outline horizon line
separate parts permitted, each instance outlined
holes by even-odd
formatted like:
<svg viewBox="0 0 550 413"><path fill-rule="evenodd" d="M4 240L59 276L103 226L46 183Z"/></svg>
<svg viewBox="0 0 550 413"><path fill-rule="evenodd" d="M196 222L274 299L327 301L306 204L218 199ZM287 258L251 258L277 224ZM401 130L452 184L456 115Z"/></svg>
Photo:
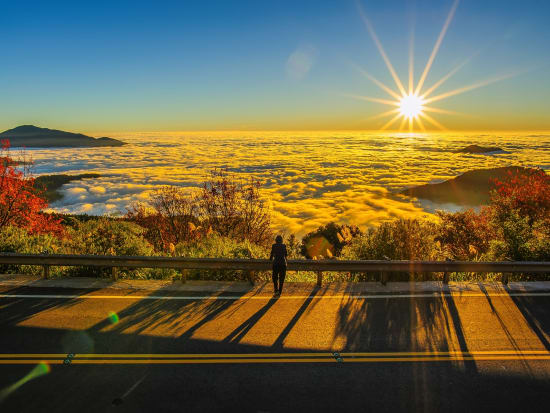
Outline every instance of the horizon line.
<svg viewBox="0 0 550 413"><path fill-rule="evenodd" d="M550 128L544 129L480 129L450 129L443 131L435 129L431 130L411 132L407 131L372 129L337 128L331 129L301 129L297 128L289 129L267 129L174 129L140 130L105 130L97 132L87 132L91 134L94 133L208 133L215 132L219 133L230 132L360 132L383 133L385 134L394 133L405 135L416 134L420 135L433 133L437 134L460 133L468 132L472 133L481 132L509 133L520 132L524 133L529 132L537 132L550 133Z"/></svg>

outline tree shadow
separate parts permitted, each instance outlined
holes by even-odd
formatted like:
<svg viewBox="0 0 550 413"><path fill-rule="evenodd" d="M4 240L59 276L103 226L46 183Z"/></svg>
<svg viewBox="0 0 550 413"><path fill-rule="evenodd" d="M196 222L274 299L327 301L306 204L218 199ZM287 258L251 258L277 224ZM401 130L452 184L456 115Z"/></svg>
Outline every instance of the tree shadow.
<svg viewBox="0 0 550 413"><path fill-rule="evenodd" d="M520 311L528 325L538 338L546 350L550 351L550 308L548 305L548 297L541 297L522 295L509 295L511 299ZM505 287L508 293L512 292L509 287ZM545 300L547 301L541 304L541 300Z"/></svg>
<svg viewBox="0 0 550 413"><path fill-rule="evenodd" d="M185 299L181 299L171 291L167 289L159 289L150 295L159 296L166 296L168 299L141 299L123 309L117 314L119 322L114 323L107 318L89 328L89 332L99 331L109 326L111 331L117 333L127 333L138 334L154 328L176 329L182 320L197 318L197 322L178 336L183 339L191 337L195 331L205 324L213 320L220 314L234 305L241 306L248 300L240 298L246 293L231 293L231 298L225 299L215 299L225 294L200 294L195 300L192 295L188 295Z"/></svg>
<svg viewBox="0 0 550 413"><path fill-rule="evenodd" d="M469 352L458 310L453 297L443 294L431 297L396 296L385 298L377 298L356 300L352 297L343 298L338 313L337 323L333 342L343 338L346 346L340 351L368 351L372 352L407 351L448 351L459 350L463 352ZM471 370L475 370L475 362L464 361L464 365Z"/></svg>
<svg viewBox="0 0 550 413"><path fill-rule="evenodd" d="M102 289L106 287L81 289L73 288L64 288L62 294L59 293L59 288L53 287L35 287L31 286L19 286L2 291L1 294L9 295L36 296L32 298L22 297L14 297L2 298L2 303L0 307L2 314L0 321L0 328L5 328L11 326L28 319L41 312L57 308L69 307L78 303L82 300L71 296L88 294ZM54 299L42 296L47 295L55 295L60 297Z"/></svg>

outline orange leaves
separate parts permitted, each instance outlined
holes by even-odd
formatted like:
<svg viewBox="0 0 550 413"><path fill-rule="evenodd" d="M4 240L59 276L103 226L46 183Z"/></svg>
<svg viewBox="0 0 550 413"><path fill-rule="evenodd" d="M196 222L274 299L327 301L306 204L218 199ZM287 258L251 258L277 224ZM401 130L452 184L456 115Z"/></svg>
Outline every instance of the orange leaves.
<svg viewBox="0 0 550 413"><path fill-rule="evenodd" d="M19 162L13 160L9 153L9 140L1 140L0 161L0 228L11 225L26 229L31 233L53 233L58 235L62 233L61 221L50 216L40 212L48 206L47 200L41 197L41 193L34 188L34 178L30 177L24 161L21 169L16 168Z"/></svg>
<svg viewBox="0 0 550 413"><path fill-rule="evenodd" d="M491 205L495 210L498 215L505 214L512 210L517 210L520 216L527 216L531 224L535 221L546 216L550 213L550 176L540 169L533 169L526 172L522 172L510 173L508 178L503 181L496 181L496 191L492 193Z"/></svg>

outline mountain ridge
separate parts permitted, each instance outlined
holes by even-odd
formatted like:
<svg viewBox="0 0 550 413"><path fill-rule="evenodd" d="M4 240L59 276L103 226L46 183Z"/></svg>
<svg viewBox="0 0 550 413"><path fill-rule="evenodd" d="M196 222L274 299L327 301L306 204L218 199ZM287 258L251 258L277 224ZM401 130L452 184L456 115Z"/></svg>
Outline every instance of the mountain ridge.
<svg viewBox="0 0 550 413"><path fill-rule="evenodd" d="M118 146L126 145L125 143L116 139L107 137L95 138L79 133L75 133L59 130L39 127L32 125L21 125L0 133L0 139L9 139L11 147L35 147L40 148L63 147L95 147Z"/></svg>
<svg viewBox="0 0 550 413"><path fill-rule="evenodd" d="M510 173L515 174L530 174L538 169L517 166L508 166L504 167L472 170L440 183L427 184L405 189L398 193L404 195L428 200L438 204L452 203L463 206L477 206L487 204L490 200L490 191L496 188L494 180L502 180L507 178Z"/></svg>

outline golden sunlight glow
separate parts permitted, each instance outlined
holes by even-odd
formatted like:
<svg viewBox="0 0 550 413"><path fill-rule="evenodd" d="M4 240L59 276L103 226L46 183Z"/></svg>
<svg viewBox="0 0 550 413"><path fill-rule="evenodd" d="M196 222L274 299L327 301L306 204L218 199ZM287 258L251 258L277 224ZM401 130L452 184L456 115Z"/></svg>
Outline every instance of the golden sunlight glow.
<svg viewBox="0 0 550 413"><path fill-rule="evenodd" d="M424 105L441 100L503 80L518 74L506 74L460 88L455 89L435 96L430 96L434 91L470 61L473 56L467 59L430 87L424 90L424 84L442 43L444 37L450 25L460 0L454 0L453 4L416 86L414 84L414 32L411 32L409 47L409 77L408 94L405 90L401 81L389 59L377 35L371 22L367 17L360 3L358 3L359 11L367 29L386 65L399 91L396 91L359 67L358 69L361 73L393 98L394 100L366 96L345 94L349 97L391 106L397 106L397 108L372 117L370 119L382 118L395 115L382 126L380 130L384 130L395 124L401 118L399 129L401 131L408 123L408 128L411 133L416 125L425 131L423 120L441 130L445 130L445 126L424 112L433 112L451 115L459 113Z"/></svg>
<svg viewBox="0 0 550 413"><path fill-rule="evenodd" d="M421 113L422 115L423 105L424 101L418 95L410 94L403 97L400 101L399 112L405 117L409 119L413 118L417 118Z"/></svg>

